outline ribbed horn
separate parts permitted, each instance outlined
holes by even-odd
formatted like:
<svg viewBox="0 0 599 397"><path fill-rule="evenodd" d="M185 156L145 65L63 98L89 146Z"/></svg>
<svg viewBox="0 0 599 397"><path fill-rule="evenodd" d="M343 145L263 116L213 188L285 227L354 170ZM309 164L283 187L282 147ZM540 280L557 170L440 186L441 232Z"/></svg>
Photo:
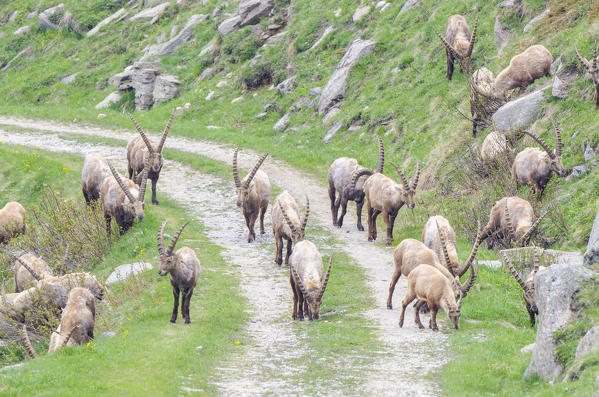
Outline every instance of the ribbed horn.
<svg viewBox="0 0 599 397"><path fill-rule="evenodd" d="M147 181L149 169L149 163L150 162L146 161L144 168L142 172L141 182L139 186L138 201L145 202L145 194L147 185Z"/></svg>
<svg viewBox="0 0 599 397"><path fill-rule="evenodd" d="M306 227L310 210L309 199L307 195L306 196L306 206L305 211L304 218L302 222L300 230L303 235L305 232Z"/></svg>
<svg viewBox="0 0 599 397"><path fill-rule="evenodd" d="M529 229L521 238L519 242L519 246L524 246L532 234L536 229L545 216L549 213L547 209L533 224Z"/></svg>
<svg viewBox="0 0 599 397"><path fill-rule="evenodd" d="M538 272L540 266L539 259L539 255L536 247L534 247L533 254L533 271L534 273Z"/></svg>
<svg viewBox="0 0 599 397"><path fill-rule="evenodd" d="M410 186L405 176L398 166L392 162L390 162L391 164L396 170L400 178L405 191L407 191L406 192L410 190Z"/></svg>
<svg viewBox="0 0 599 397"><path fill-rule="evenodd" d="M467 296L467 294L473 285L477 277L478 273L478 263L473 263L471 267L470 268L470 274L466 282L461 286L460 290L462 294L462 299Z"/></svg>
<svg viewBox="0 0 599 397"><path fill-rule="evenodd" d="M444 262L445 266L453 277L457 276L456 275L452 266L451 267L451 262L449 256L447 248L447 243L444 235L440 228L440 227L437 221L436 220L437 233L439 237L441 244L442 249L444 258Z"/></svg>
<svg viewBox="0 0 599 397"><path fill-rule="evenodd" d="M301 279L297 273L293 265L290 265L290 269L292 273L295 283L300 289L305 298L306 297L309 296L308 295L306 290Z"/></svg>
<svg viewBox="0 0 599 397"><path fill-rule="evenodd" d="M384 147L383 142L381 137L377 134L376 136L378 141L378 152L379 152L377 168L376 169L376 173L383 173L384 163Z"/></svg>
<svg viewBox="0 0 599 397"><path fill-rule="evenodd" d="M79 327L79 325L74 325L76 326L73 326L65 338L63 342L59 348L61 348L67 345L67 344L71 338L72 335L75 329Z"/></svg>
<svg viewBox="0 0 599 397"><path fill-rule="evenodd" d="M189 221L185 223L184 223L177 232L171 241L167 249L166 254L167 256L171 256L176 245L184 229L189 223Z"/></svg>
<svg viewBox="0 0 599 397"><path fill-rule="evenodd" d="M127 113L129 117L134 124L138 132L142 138L149 152L149 153L153 153L154 151L149 139L146 135L142 128L137 122L132 115L129 112Z"/></svg>
<svg viewBox="0 0 599 397"><path fill-rule="evenodd" d="M410 190L415 191L416 187L417 187L421 170L420 166L420 162L417 162L417 170L415 175L413 179L410 183Z"/></svg>
<svg viewBox="0 0 599 397"><path fill-rule="evenodd" d="M593 55L593 59L591 69L591 73L593 73L597 72L598 68L597 63L597 45L598 43L596 39L595 41L595 45Z"/></svg>
<svg viewBox="0 0 599 397"><path fill-rule="evenodd" d="M321 290L319 294L318 301L322 301L322 297L326 289L329 279L332 263L332 254L331 254L327 270L323 281Z"/></svg>
<svg viewBox="0 0 599 397"><path fill-rule="evenodd" d="M514 233L514 229L512 220L511 216L509 212L508 201L506 197L505 204L505 209L504 214L506 219L507 229L507 238L510 239Z"/></svg>
<svg viewBox="0 0 599 397"><path fill-rule="evenodd" d="M241 187L241 182L239 177L237 157L238 157L239 148L234 149L233 162L233 166L232 164L233 170L234 181L237 189Z"/></svg>
<svg viewBox="0 0 599 397"><path fill-rule="evenodd" d="M38 281L42 280L42 277L35 271L32 268L26 261L21 259L22 258L16 258L16 259L32 276Z"/></svg>
<svg viewBox="0 0 599 397"><path fill-rule="evenodd" d="M528 135L534 139L547 153L551 158L555 158L555 153L550 148L545 141L536 135L528 131L521 131L524 133Z"/></svg>
<svg viewBox="0 0 599 397"><path fill-rule="evenodd" d="M166 126L162 134L161 139L157 148L157 153L162 153L163 147L171 126L175 113L175 109L173 109Z"/></svg>
<svg viewBox="0 0 599 397"><path fill-rule="evenodd" d="M591 66L590 62L580 55L575 45L575 51L578 58L586 69L590 72L591 70Z"/></svg>
<svg viewBox="0 0 599 397"><path fill-rule="evenodd" d="M514 267L511 261L504 252L500 252L500 254L505 263L513 277L514 277L520 286L524 289L525 289L525 284L524 282L517 271Z"/></svg>
<svg viewBox="0 0 599 397"><path fill-rule="evenodd" d="M298 233L298 231L294 224L291 221L286 211L282 205L280 201L277 201L278 204L283 216L285 220L292 232L292 234L297 235Z"/></svg>
<svg viewBox="0 0 599 397"><path fill-rule="evenodd" d="M467 53L467 57L470 57L473 51L474 44L476 39L478 24L479 20L478 16L477 16L473 31L472 35L471 35L469 48Z"/></svg>
<svg viewBox="0 0 599 397"><path fill-rule="evenodd" d="M268 155L268 153L265 153L264 155L260 157L260 158L256 164L247 178L245 184L246 189L250 184L256 173Z"/></svg>
<svg viewBox="0 0 599 397"><path fill-rule="evenodd" d="M453 48L445 38L439 32L435 30L435 33L443 43L447 49L452 55L454 58L458 59L462 59L461 55Z"/></svg>
<svg viewBox="0 0 599 397"><path fill-rule="evenodd" d="M551 120L550 120L553 126L556 136L556 146L555 153L557 157L561 156L562 152L562 137L560 128L559 128L552 118Z"/></svg>
<svg viewBox="0 0 599 397"><path fill-rule="evenodd" d="M27 330L27 326L23 324L22 333L22 337L28 351L32 358L36 358L40 356L38 354L35 350L30 340Z"/></svg>
<svg viewBox="0 0 599 397"><path fill-rule="evenodd" d="M356 185L358 179L363 176L366 175L370 176L374 174L374 171L371 170L366 168L364 168L353 173L351 183L352 189L356 190L355 189Z"/></svg>
<svg viewBox="0 0 599 397"><path fill-rule="evenodd" d="M117 182L131 203L135 203L135 198L134 198L129 190L124 184L120 176L116 170L108 160L107 162L112 173Z"/></svg>
<svg viewBox="0 0 599 397"><path fill-rule="evenodd" d="M164 232L165 226L167 223L166 219L162 224L157 234L157 239L158 249L159 255L163 256L167 255L166 254L164 246Z"/></svg>
<svg viewBox="0 0 599 397"><path fill-rule="evenodd" d="M482 240L482 226L479 220L478 222L477 231L477 236L471 252L467 260L463 266L458 269L457 274L460 278L464 274L473 263L477 253L479 247Z"/></svg>

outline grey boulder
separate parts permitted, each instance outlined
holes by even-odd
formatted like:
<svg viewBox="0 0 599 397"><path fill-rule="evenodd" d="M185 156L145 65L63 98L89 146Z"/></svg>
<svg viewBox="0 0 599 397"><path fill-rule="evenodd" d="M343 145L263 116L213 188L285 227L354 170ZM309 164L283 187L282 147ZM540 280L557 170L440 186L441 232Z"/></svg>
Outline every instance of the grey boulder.
<svg viewBox="0 0 599 397"><path fill-rule="evenodd" d="M57 29L60 18L64 12L64 5L62 3L58 5L47 9L38 15L38 25L40 29L44 30L48 30Z"/></svg>
<svg viewBox="0 0 599 397"><path fill-rule="evenodd" d="M542 89L509 102L500 107L492 116L492 120L496 130L504 132L525 129L535 120L544 101L544 89Z"/></svg>

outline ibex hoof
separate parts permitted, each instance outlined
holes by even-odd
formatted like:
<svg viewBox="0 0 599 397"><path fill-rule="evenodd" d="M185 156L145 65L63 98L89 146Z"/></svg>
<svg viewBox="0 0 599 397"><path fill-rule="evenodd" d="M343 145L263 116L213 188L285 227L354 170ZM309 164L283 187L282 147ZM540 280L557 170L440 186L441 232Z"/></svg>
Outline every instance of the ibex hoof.
<svg viewBox="0 0 599 397"><path fill-rule="evenodd" d="M190 324L190 319L185 319L185 324Z"/></svg>
<svg viewBox="0 0 599 397"><path fill-rule="evenodd" d="M422 325L417 326L420 328L418 329L424 329L426 328Z"/></svg>
<svg viewBox="0 0 599 397"><path fill-rule="evenodd" d="M176 319L172 319L171 317L170 322L172 323L176 323Z"/></svg>
<svg viewBox="0 0 599 397"><path fill-rule="evenodd" d="M159 204L158 200L153 200L152 203L154 205L159 205Z"/></svg>
<svg viewBox="0 0 599 397"><path fill-rule="evenodd" d="M368 237L368 241L373 241L374 239L372 237Z"/></svg>
<svg viewBox="0 0 599 397"><path fill-rule="evenodd" d="M364 231L365 230L363 226L360 225L356 228L360 231Z"/></svg>
<svg viewBox="0 0 599 397"><path fill-rule="evenodd" d="M433 327L432 330L435 331L439 331L439 328L437 327Z"/></svg>
<svg viewBox="0 0 599 397"><path fill-rule="evenodd" d="M393 309L392 304L387 304L387 309L392 310Z"/></svg>
<svg viewBox="0 0 599 397"><path fill-rule="evenodd" d="M391 241L387 241L386 244L386 246L391 246L392 244L392 242Z"/></svg>

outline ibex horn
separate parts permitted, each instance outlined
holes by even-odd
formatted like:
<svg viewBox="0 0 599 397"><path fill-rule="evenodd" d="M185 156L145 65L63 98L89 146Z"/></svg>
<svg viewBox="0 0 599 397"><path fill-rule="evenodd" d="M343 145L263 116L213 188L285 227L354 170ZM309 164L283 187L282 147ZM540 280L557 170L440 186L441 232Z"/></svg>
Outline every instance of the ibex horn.
<svg viewBox="0 0 599 397"><path fill-rule="evenodd" d="M189 221L183 224L174 236L169 245L167 249L166 254L168 256L172 255L174 249L184 229L189 223Z"/></svg>
<svg viewBox="0 0 599 397"><path fill-rule="evenodd" d="M417 162L417 170L415 175L413 179L410 184L410 190L415 191L416 187L417 187L421 170L420 166L420 162Z"/></svg>
<svg viewBox="0 0 599 397"><path fill-rule="evenodd" d="M525 246L524 245L538 226L543 219L548 213L547 209L539 218L535 221L529 229L521 238L519 242L520 247L521 246Z"/></svg>
<svg viewBox="0 0 599 397"><path fill-rule="evenodd" d="M310 211L309 199L307 195L306 196L306 206L305 211L304 218L302 222L300 230L301 230L301 233L305 233L306 226L307 224L308 218Z"/></svg>
<svg viewBox="0 0 599 397"><path fill-rule="evenodd" d="M22 258L16 258L16 259L32 276L38 281L42 280L42 277L35 271L32 268L26 261L21 259Z"/></svg>
<svg viewBox="0 0 599 397"><path fill-rule="evenodd" d="M550 148L545 141L536 135L528 131L521 131L524 133L532 137L547 153L552 159L555 158L555 153Z"/></svg>
<svg viewBox="0 0 599 397"><path fill-rule="evenodd" d="M593 60L591 70L592 74L593 73L597 72L598 69L597 64L597 45L598 43L596 39L595 41L595 45L593 55Z"/></svg>
<svg viewBox="0 0 599 397"><path fill-rule="evenodd" d="M63 258L62 263L64 266L67 262L70 256L70 242L67 240L65 243L66 247L65 248L65 252Z"/></svg>
<svg viewBox="0 0 599 397"><path fill-rule="evenodd" d="M384 147L383 142L381 137L377 134L376 136L378 141L378 152L379 150L378 162L376 170L376 173L383 173L384 163Z"/></svg>
<svg viewBox="0 0 599 397"><path fill-rule="evenodd" d="M406 192L410 190L410 186L405 176L398 166L392 162L390 162L391 164L396 170L400 178L405 191L407 191Z"/></svg>
<svg viewBox="0 0 599 397"><path fill-rule="evenodd" d="M30 340L27 330L27 326L23 324L22 333L22 337L28 351L32 358L36 358L40 356L38 354L35 350Z"/></svg>
<svg viewBox="0 0 599 397"><path fill-rule="evenodd" d="M322 297L326 289L329 279L332 263L332 256L331 254L330 259L328 265L328 267L324 278L323 281L321 290L319 294L318 301L322 301Z"/></svg>
<svg viewBox="0 0 599 397"><path fill-rule="evenodd" d="M268 155L268 153L264 153L266 154L262 155L250 173L246 180L245 185L246 189L249 186L256 173Z"/></svg>
<svg viewBox="0 0 599 397"><path fill-rule="evenodd" d="M479 247L482 240L482 230L480 221L478 221L477 232L477 236L475 241L471 252L464 266L459 268L457 274L460 278L464 274L473 263L477 253Z"/></svg>
<svg viewBox="0 0 599 397"><path fill-rule="evenodd" d="M477 16L473 31L472 35L471 35L469 48L467 53L467 57L470 57L473 51L474 44L476 39L478 24L479 20L478 16Z"/></svg>
<svg viewBox="0 0 599 397"><path fill-rule="evenodd" d="M107 162L112 173L117 182L131 203L135 203L135 198L134 198L129 190L124 184L120 176L116 170L112 165L111 163L107 161Z"/></svg>
<svg viewBox="0 0 599 397"><path fill-rule="evenodd" d="M161 256L165 256L166 254L164 246L164 231L167 221L165 220L159 229L157 236L158 251Z"/></svg>
<svg viewBox="0 0 599 397"><path fill-rule="evenodd" d="M290 269L292 273L295 283L300 289L305 298L306 297L309 296L308 295L306 290L302 282L293 265L290 265Z"/></svg>
<svg viewBox="0 0 599 397"><path fill-rule="evenodd" d="M552 118L551 120L550 120L554 128L556 136L556 146L555 153L557 157L561 156L562 152L562 142L561 131L560 129L554 121Z"/></svg>
<svg viewBox="0 0 599 397"><path fill-rule="evenodd" d="M452 55L454 58L458 59L462 59L461 55L459 54L439 32L435 30L435 33L443 43L447 49Z"/></svg>
<svg viewBox="0 0 599 397"><path fill-rule="evenodd" d="M363 176L366 175L370 176L374 174L372 170L365 168L362 169L353 173L351 183L352 189L355 189L356 185L358 179Z"/></svg>
<svg viewBox="0 0 599 397"><path fill-rule="evenodd" d="M237 160L239 149L240 148L236 148L234 151L233 160L233 165L232 163L234 180L236 188L240 188L241 187L241 183L238 171L238 164Z"/></svg>
<svg viewBox="0 0 599 397"><path fill-rule="evenodd" d="M500 252L500 254L505 263L508 268L508 269L512 275L523 289L525 289L525 284L524 282L517 271L514 267L511 261L504 252Z"/></svg>
<svg viewBox="0 0 599 397"><path fill-rule="evenodd" d="M61 348L67 345L68 341L70 340L73 333L75 329L79 327L79 325L74 325L76 326L73 326L65 338L63 342L59 348Z"/></svg>
<svg viewBox="0 0 599 397"><path fill-rule="evenodd" d="M162 153L163 147L171 126L175 113L175 109L173 109L166 126L162 134L161 139L157 148L157 153Z"/></svg>
<svg viewBox="0 0 599 397"><path fill-rule="evenodd" d="M138 201L144 202L145 200L145 194L147 185L147 181L149 169L149 163L150 162L146 161L144 168L142 172L141 182L139 186Z"/></svg>
<svg viewBox="0 0 599 397"><path fill-rule="evenodd" d="M478 273L478 265L475 261L470 268L470 274L466 282L467 283L464 283L460 289L463 298L467 296L467 294L473 285L477 277Z"/></svg>
<svg viewBox="0 0 599 397"><path fill-rule="evenodd" d="M508 201L507 197L505 200L505 215L507 227L507 235L506 237L510 240L515 231L514 230L512 219L509 210Z"/></svg>
<svg viewBox="0 0 599 397"><path fill-rule="evenodd" d="M539 255L536 247L534 247L533 256L533 271L534 273L538 272L540 266L539 261Z"/></svg>
<svg viewBox="0 0 599 397"><path fill-rule="evenodd" d="M142 128L137 122L132 115L128 112L127 114L134 124L137 130L145 144L149 152L149 153L153 153L154 151L149 139L146 135Z"/></svg>
<svg viewBox="0 0 599 397"><path fill-rule="evenodd" d="M291 221L286 211L279 200L277 202L284 218L290 229L294 235L298 235L298 231L294 224Z"/></svg>
<svg viewBox="0 0 599 397"><path fill-rule="evenodd" d="M440 227L437 221L436 220L437 233L439 237L441 244L442 249L444 258L444 262L445 266L453 277L457 276L456 275L452 266L451 263L448 252L447 247L447 243L444 235L440 228Z"/></svg>
<svg viewBox="0 0 599 397"><path fill-rule="evenodd" d="M583 65L589 72L591 71L591 67L590 63L586 58L582 57L575 46L575 51L577 56Z"/></svg>

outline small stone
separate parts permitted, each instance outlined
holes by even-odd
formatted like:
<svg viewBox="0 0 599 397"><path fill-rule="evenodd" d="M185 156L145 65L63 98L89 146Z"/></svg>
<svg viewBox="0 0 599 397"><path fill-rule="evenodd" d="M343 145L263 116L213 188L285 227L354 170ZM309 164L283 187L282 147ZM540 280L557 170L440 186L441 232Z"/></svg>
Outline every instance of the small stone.
<svg viewBox="0 0 599 397"><path fill-rule="evenodd" d="M61 82L64 84L69 84L74 81L76 77L78 74L78 72L71 74L61 79Z"/></svg>
<svg viewBox="0 0 599 397"><path fill-rule="evenodd" d="M528 345L527 345L521 348L520 351L521 354L525 354L533 351L535 347L535 343L533 343Z"/></svg>
<svg viewBox="0 0 599 397"><path fill-rule="evenodd" d="M276 86L276 89L283 95L287 95L291 93L295 88L295 77L291 77L283 81Z"/></svg>
<svg viewBox="0 0 599 397"><path fill-rule="evenodd" d="M308 94L313 97L317 97L321 95L322 89L322 87L314 87L309 89Z"/></svg>
<svg viewBox="0 0 599 397"><path fill-rule="evenodd" d="M186 110L190 110L192 106L191 103L188 102L184 104L183 108Z"/></svg>
<svg viewBox="0 0 599 397"><path fill-rule="evenodd" d="M354 23L359 22L363 17L369 13L371 8L370 5L366 5L357 8L354 13L352 19Z"/></svg>
<svg viewBox="0 0 599 397"><path fill-rule="evenodd" d="M536 23L549 14L550 10L548 9L547 8L544 12L534 18L524 27L523 31L524 33L528 33Z"/></svg>
<svg viewBox="0 0 599 397"><path fill-rule="evenodd" d="M555 59L553 63L551 65L551 74L554 75L561 70L563 62L562 61L562 56L560 55L559 57Z"/></svg>
<svg viewBox="0 0 599 397"><path fill-rule="evenodd" d="M106 18L100 22L93 28L89 31L87 32L86 37L90 37L94 35L103 27L107 25L116 20L122 16L126 16L127 12L124 8L122 8L118 10L118 11L111 15Z"/></svg>
<svg viewBox="0 0 599 397"><path fill-rule="evenodd" d="M227 80L223 80L219 81L216 85L216 88L221 88L227 85L228 84Z"/></svg>
<svg viewBox="0 0 599 397"><path fill-rule="evenodd" d="M199 78L200 81L203 81L212 78L214 74L214 69L210 67L208 68L206 68L201 74Z"/></svg>
<svg viewBox="0 0 599 397"><path fill-rule="evenodd" d="M566 176L566 181L568 181L573 178L578 178L587 173L590 170L584 165L580 165L578 166L574 166L571 173L567 178Z"/></svg>
<svg viewBox="0 0 599 397"><path fill-rule="evenodd" d="M117 282L126 280L129 276L137 274L147 270L153 269L151 263L141 262L136 262L138 263L120 265L116 267L106 280L106 284L112 284Z"/></svg>
<svg viewBox="0 0 599 397"><path fill-rule="evenodd" d="M243 98L243 96L239 96L241 97L234 98L231 102L231 104L241 101Z"/></svg>
<svg viewBox="0 0 599 397"><path fill-rule="evenodd" d="M399 16L410 10L412 8L418 4L419 0L407 0L403 5L398 15Z"/></svg>
<svg viewBox="0 0 599 397"><path fill-rule="evenodd" d="M274 131L276 132L280 132L284 131L288 127L290 120L290 113L287 113L277 121L273 127Z"/></svg>
<svg viewBox="0 0 599 397"><path fill-rule="evenodd" d="M28 20L36 17L39 14L35 11L33 11L27 15L25 19Z"/></svg>
<svg viewBox="0 0 599 397"><path fill-rule="evenodd" d="M113 331L109 331L102 333L99 337L99 339L103 339L116 336L117 334L117 332Z"/></svg>
<svg viewBox="0 0 599 397"><path fill-rule="evenodd" d="M590 145L591 144L587 144L584 154L584 158L585 162L587 162L591 160L597 156L596 152L593 149Z"/></svg>
<svg viewBox="0 0 599 397"><path fill-rule="evenodd" d="M341 121L337 121L329 130L324 137L323 140L325 143L329 143L342 126L342 122Z"/></svg>
<svg viewBox="0 0 599 397"><path fill-rule="evenodd" d="M268 113L266 112L262 112L258 114L257 113L256 118L261 119L267 116Z"/></svg>
<svg viewBox="0 0 599 397"><path fill-rule="evenodd" d="M19 28L13 32L13 35L17 36L25 34L29 32L30 32L31 28L30 26L24 26Z"/></svg>
<svg viewBox="0 0 599 397"><path fill-rule="evenodd" d="M329 111L323 119L322 124L323 126L328 124L333 118L341 112L341 110L337 107L330 109Z"/></svg>
<svg viewBox="0 0 599 397"><path fill-rule="evenodd" d="M564 82L557 76L555 76L554 81L552 87L552 95L553 97L562 99L567 97L567 88Z"/></svg>
<svg viewBox="0 0 599 397"><path fill-rule="evenodd" d="M163 3L148 9L142 11L129 18L129 21L134 21L140 19L154 19L158 17L165 11L169 4L169 2L165 2Z"/></svg>
<svg viewBox="0 0 599 397"><path fill-rule="evenodd" d="M103 113L101 113L97 115L97 118L98 120L103 119L107 117L107 115Z"/></svg>
<svg viewBox="0 0 599 397"><path fill-rule="evenodd" d="M335 17L339 17L341 15L342 11L342 9L341 8L337 8L334 13L334 14Z"/></svg>
<svg viewBox="0 0 599 397"><path fill-rule="evenodd" d="M121 93L119 91L115 91L115 92L110 93L106 98L95 106L95 109L100 109L107 108L113 103L120 101L122 97Z"/></svg>
<svg viewBox="0 0 599 397"><path fill-rule="evenodd" d="M599 345L599 326L594 326L589 330L579 342L576 351L575 355L575 359L578 360L587 355L593 351L596 350Z"/></svg>
<svg viewBox="0 0 599 397"><path fill-rule="evenodd" d="M214 96L215 95L215 91L211 90L210 91L208 94L205 98L206 101L210 101Z"/></svg>

